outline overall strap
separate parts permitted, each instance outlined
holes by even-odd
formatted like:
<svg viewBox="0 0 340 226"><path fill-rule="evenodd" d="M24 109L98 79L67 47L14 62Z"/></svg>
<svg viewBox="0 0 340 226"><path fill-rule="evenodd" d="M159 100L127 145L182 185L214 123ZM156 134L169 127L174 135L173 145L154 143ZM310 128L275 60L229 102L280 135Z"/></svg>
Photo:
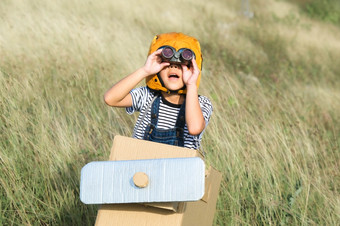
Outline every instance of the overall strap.
<svg viewBox="0 0 340 226"><path fill-rule="evenodd" d="M151 124L155 126L157 125L159 113L160 99L160 97L159 94L153 102L151 108Z"/></svg>
<svg viewBox="0 0 340 226"><path fill-rule="evenodd" d="M155 91L153 99L151 101L148 105L146 110L142 117L141 121L139 122L137 126L135 126L135 128L139 128L140 124L144 121L145 117L147 114L149 110L152 106L154 102L160 95L157 91L156 93ZM133 133L133 137L137 136L136 135L136 130L134 129Z"/></svg>
<svg viewBox="0 0 340 226"><path fill-rule="evenodd" d="M179 112L178 115L175 127L180 128L184 130L185 122L185 107L186 101L184 101L183 104L182 104Z"/></svg>

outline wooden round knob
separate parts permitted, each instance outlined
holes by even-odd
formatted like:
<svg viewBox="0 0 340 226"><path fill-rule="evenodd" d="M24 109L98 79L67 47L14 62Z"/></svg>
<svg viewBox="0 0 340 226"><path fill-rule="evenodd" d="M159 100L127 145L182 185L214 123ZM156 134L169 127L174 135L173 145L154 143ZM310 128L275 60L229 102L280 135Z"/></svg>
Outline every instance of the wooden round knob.
<svg viewBox="0 0 340 226"><path fill-rule="evenodd" d="M136 186L140 188L144 188L148 185L149 181L149 179L147 175L145 173L141 172L136 172L138 173L135 173L133 177L133 181Z"/></svg>

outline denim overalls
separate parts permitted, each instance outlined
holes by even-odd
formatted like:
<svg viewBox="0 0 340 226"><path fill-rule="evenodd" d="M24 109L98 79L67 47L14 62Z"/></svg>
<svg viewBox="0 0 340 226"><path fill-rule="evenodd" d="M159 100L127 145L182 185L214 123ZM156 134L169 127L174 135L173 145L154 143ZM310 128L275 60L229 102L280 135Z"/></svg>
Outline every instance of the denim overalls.
<svg viewBox="0 0 340 226"><path fill-rule="evenodd" d="M154 141L155 142L167 144L184 147L184 136L185 116L185 102L181 105L179 113L177 117L177 120L174 128L168 129L158 129L157 126L158 119L159 113L160 100L161 96L158 96L154 101L152 104L151 109L151 122L146 128L144 136L144 140Z"/></svg>

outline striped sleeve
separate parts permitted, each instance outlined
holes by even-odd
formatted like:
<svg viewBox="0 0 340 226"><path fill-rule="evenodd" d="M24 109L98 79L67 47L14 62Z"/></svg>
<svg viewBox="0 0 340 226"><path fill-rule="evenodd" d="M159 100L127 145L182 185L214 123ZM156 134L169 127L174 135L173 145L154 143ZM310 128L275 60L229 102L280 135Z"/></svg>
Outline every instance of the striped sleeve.
<svg viewBox="0 0 340 226"><path fill-rule="evenodd" d="M206 124L207 125L210 119L211 115L213 111L213 109L211 101L207 97L203 96L199 96L199 101L200 105Z"/></svg>
<svg viewBox="0 0 340 226"><path fill-rule="evenodd" d="M132 99L132 106L126 108L126 112L129 114L133 114L135 111L139 111L140 112L143 106L144 106L148 99L148 97L150 93L147 87L140 87L132 90L130 92Z"/></svg>

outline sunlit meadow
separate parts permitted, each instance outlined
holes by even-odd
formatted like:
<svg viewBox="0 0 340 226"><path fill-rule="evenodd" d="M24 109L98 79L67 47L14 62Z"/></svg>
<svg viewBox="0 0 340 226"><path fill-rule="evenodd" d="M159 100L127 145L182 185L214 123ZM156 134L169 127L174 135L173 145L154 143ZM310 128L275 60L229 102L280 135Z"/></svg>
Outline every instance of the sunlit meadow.
<svg viewBox="0 0 340 226"><path fill-rule="evenodd" d="M94 225L98 206L82 204L79 199L79 181L81 168L90 161L107 160L114 135L130 136L137 115L128 116L123 109L110 108L104 104L103 93L115 83L144 64L149 45L154 35L172 31L182 32L194 36L200 41L204 57L202 78L199 93L210 98L214 106L214 112L203 139L203 149L206 153L206 163L213 166L223 173L214 225L340 225L340 65L340 25L309 16L300 8L306 1L263 0L246 1L224 0L154 1L149 0L115 1L68 0L52 1L1 0L0 6L0 225Z"/></svg>

